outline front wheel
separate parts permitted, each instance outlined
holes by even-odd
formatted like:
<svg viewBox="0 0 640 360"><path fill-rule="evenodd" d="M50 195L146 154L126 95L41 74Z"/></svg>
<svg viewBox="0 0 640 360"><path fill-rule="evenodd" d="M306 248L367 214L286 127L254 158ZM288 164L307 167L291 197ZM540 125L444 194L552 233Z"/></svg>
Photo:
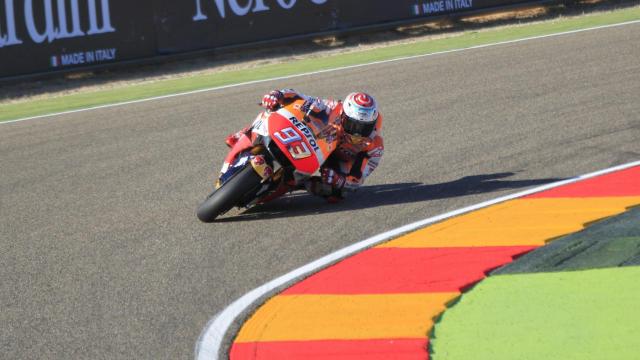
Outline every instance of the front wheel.
<svg viewBox="0 0 640 360"><path fill-rule="evenodd" d="M250 192L256 190L260 185L262 178L258 175L250 164L249 164L233 176L207 197L207 199L197 208L197 216L201 221L206 223L213 222L215 218L231 209Z"/></svg>

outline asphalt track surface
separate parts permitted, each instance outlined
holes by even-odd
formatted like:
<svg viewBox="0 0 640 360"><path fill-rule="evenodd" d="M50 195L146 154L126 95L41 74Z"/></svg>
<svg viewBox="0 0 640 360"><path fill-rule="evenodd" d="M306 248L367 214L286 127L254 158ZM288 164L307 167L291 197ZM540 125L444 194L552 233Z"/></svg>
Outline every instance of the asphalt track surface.
<svg viewBox="0 0 640 360"><path fill-rule="evenodd" d="M246 292L278 276L347 245L398 226L537 185L640 159L640 24L624 26L384 64L269 83L253 85L22 122L0 125L0 306L0 351L6 359L131 359L192 359L195 343L209 319ZM249 215L227 216L223 222L202 225L194 215L195 207L212 188L212 178L226 152L223 137L249 123L259 109L253 105L267 89L290 86L311 94L341 97L355 89L364 89L377 96L385 117L386 152L382 163L363 189L341 204L331 205L303 194L275 202Z"/></svg>

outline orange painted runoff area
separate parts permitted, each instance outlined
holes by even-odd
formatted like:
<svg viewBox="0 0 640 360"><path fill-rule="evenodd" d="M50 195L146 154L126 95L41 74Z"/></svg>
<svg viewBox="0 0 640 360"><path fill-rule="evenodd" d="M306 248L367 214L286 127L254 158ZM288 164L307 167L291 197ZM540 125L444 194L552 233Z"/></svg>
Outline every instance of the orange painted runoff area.
<svg viewBox="0 0 640 360"><path fill-rule="evenodd" d="M470 284L481 280L487 271L510 262L513 257L543 245L556 238L582 229L591 222L622 213L629 207L640 205L640 166L624 170L542 192L461 215L408 234L348 258L302 281L269 300L253 314L240 330L230 351L231 360L258 359L302 359L377 360L391 358L411 360L429 358L426 343L435 317Z"/></svg>
<svg viewBox="0 0 640 360"><path fill-rule="evenodd" d="M517 199L469 213L422 229L381 245L378 247L403 247L412 248L433 247L506 246L543 245L551 239L581 230L588 223L624 212L629 207L640 202L640 196L632 197L579 198L555 198Z"/></svg>
<svg viewBox="0 0 640 360"><path fill-rule="evenodd" d="M446 303L457 297L459 292L449 293L401 294L365 295L279 295L268 301L242 328L235 342L294 340L361 339L409 338L424 338L432 325L432 319L445 309Z"/></svg>

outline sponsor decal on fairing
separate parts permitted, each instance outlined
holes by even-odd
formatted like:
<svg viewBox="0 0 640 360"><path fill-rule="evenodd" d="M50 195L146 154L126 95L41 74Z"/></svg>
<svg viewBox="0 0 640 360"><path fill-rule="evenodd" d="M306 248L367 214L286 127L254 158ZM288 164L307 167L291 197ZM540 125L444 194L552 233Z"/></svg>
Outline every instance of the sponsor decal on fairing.
<svg viewBox="0 0 640 360"><path fill-rule="evenodd" d="M261 112L256 118L252 124L252 131L262 136L269 136L268 125L268 120L269 116L265 113L267 112Z"/></svg>
<svg viewBox="0 0 640 360"><path fill-rule="evenodd" d="M284 117L296 128L303 134L307 141L306 142L302 141L300 143L302 147L293 150L296 150L291 153L294 158L299 159L301 155L294 155L295 152L300 151L300 154L306 154L309 150L307 147L307 143L313 150L316 155L320 164L324 163L324 155L321 150L313 133L308 126L297 119L292 113L285 109L281 109L277 111ZM299 136L295 130L291 129L295 134L295 136ZM288 144L281 139L277 138L285 144ZM279 135L276 133L276 138ZM292 140L288 142L292 142Z"/></svg>
<svg viewBox="0 0 640 360"><path fill-rule="evenodd" d="M251 164L254 169L263 179L267 179L268 178L273 174L273 170L266 162L263 155L256 155L251 158Z"/></svg>

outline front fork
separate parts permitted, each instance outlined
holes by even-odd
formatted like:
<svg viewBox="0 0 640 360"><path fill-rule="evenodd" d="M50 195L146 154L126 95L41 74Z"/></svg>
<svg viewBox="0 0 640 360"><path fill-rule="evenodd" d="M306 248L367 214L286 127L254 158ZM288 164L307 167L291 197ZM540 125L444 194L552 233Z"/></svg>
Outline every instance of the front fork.
<svg viewBox="0 0 640 360"><path fill-rule="evenodd" d="M244 167L247 162L249 162L257 174L263 179L263 183L270 179L274 174L274 168L267 160L264 154L264 146L258 145L242 153L237 153L232 163L225 162L221 170L221 172L216 183L216 189L218 188L237 171Z"/></svg>
<svg viewBox="0 0 640 360"><path fill-rule="evenodd" d="M256 155L251 155L249 160L251 165L257 174L265 181L272 177L274 173L273 167L268 164L266 160L264 155L260 154Z"/></svg>

